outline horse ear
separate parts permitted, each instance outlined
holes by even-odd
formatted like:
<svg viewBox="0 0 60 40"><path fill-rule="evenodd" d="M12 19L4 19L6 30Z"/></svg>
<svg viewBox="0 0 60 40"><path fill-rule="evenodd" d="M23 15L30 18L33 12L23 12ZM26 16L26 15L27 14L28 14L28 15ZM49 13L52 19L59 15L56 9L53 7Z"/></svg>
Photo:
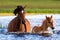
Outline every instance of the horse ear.
<svg viewBox="0 0 60 40"><path fill-rule="evenodd" d="M46 18L47 20L47 15Z"/></svg>
<svg viewBox="0 0 60 40"><path fill-rule="evenodd" d="M28 6L26 5L23 7L26 8Z"/></svg>
<svg viewBox="0 0 60 40"><path fill-rule="evenodd" d="M51 17L52 19L52 14Z"/></svg>

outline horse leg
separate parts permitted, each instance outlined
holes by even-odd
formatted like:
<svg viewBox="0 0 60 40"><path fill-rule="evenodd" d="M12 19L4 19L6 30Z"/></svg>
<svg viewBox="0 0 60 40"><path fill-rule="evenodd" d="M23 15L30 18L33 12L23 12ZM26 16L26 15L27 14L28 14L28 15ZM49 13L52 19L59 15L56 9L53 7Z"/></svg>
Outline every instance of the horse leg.
<svg viewBox="0 0 60 40"><path fill-rule="evenodd" d="M50 34L48 30L47 30L43 33L40 34L43 36L49 36L49 34Z"/></svg>
<svg viewBox="0 0 60 40"><path fill-rule="evenodd" d="M22 24L21 29L22 32L25 32L25 28L24 24Z"/></svg>
<svg viewBox="0 0 60 40"><path fill-rule="evenodd" d="M25 29L24 24L21 23L18 31L16 32L25 32Z"/></svg>

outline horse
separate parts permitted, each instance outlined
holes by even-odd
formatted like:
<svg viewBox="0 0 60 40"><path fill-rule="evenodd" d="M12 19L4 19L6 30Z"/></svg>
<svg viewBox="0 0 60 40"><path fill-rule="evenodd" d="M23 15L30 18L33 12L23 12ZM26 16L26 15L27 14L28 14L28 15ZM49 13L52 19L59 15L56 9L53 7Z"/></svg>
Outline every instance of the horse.
<svg viewBox="0 0 60 40"><path fill-rule="evenodd" d="M25 10L24 10L26 6L22 7L24 6L19 5L19 7L18 5L16 9L14 9L14 12L13 12L16 17L10 21L8 25L8 29L7 27L8 31L9 32L30 32L30 21L29 23L28 19L25 18ZM17 15L18 16L16 16L16 15Z"/></svg>
<svg viewBox="0 0 60 40"><path fill-rule="evenodd" d="M47 15L45 21L44 19L41 26L34 26L32 30L32 33L39 33L44 36L48 36L50 34L48 30L48 27L50 27L53 31L54 27L52 15L51 17L47 17Z"/></svg>

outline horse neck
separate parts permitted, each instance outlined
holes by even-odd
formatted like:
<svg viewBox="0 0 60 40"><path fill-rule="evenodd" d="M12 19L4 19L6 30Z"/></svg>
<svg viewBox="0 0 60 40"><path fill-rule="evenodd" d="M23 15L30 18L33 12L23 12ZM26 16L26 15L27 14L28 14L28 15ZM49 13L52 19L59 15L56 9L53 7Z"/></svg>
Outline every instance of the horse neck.
<svg viewBox="0 0 60 40"><path fill-rule="evenodd" d="M18 14L17 18L18 16L18 19L24 19L26 17L24 15Z"/></svg>
<svg viewBox="0 0 60 40"><path fill-rule="evenodd" d="M21 30L22 24L22 19L23 19L25 18L21 16L23 15L18 15L17 17L18 29Z"/></svg>
<svg viewBox="0 0 60 40"><path fill-rule="evenodd" d="M48 28L46 20L44 20L41 26L41 28L47 30Z"/></svg>

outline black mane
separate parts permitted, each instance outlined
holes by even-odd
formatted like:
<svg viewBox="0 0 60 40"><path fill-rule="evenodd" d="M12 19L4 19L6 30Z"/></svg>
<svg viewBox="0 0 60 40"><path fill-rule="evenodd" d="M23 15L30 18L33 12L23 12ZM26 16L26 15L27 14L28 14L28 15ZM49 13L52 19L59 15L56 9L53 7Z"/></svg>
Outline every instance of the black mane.
<svg viewBox="0 0 60 40"><path fill-rule="evenodd" d="M14 11L13 13L16 15L18 12L24 10L24 7L22 6L17 6L17 7Z"/></svg>

